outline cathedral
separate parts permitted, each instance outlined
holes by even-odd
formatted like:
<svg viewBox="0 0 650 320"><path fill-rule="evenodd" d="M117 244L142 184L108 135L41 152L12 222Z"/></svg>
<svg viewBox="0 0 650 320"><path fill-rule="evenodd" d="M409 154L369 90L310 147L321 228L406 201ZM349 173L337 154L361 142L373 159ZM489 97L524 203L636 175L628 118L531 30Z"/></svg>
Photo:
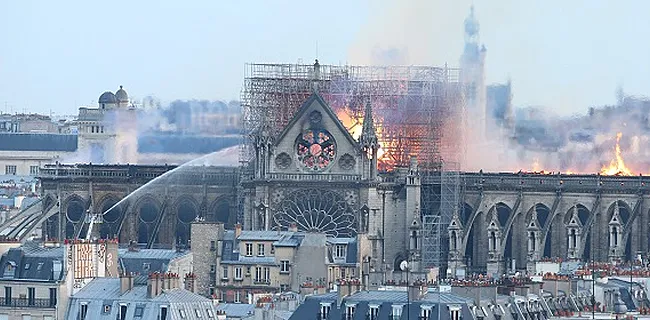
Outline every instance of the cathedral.
<svg viewBox="0 0 650 320"><path fill-rule="evenodd" d="M324 233L333 237L358 237L360 258L376 271L400 271L399 266L404 261L408 261L412 272L424 271L420 262L421 252L420 185L417 159L413 156L409 167L397 174L402 182L397 189L394 181L384 182L377 169L378 152L380 147L373 122L371 104L366 104L361 136L355 140L326 102L315 92L301 107L280 135L274 140L264 128L254 134L255 146L254 177L247 181L242 179L242 186L245 191L244 216L244 228L252 230L286 230L293 227L303 231Z"/></svg>

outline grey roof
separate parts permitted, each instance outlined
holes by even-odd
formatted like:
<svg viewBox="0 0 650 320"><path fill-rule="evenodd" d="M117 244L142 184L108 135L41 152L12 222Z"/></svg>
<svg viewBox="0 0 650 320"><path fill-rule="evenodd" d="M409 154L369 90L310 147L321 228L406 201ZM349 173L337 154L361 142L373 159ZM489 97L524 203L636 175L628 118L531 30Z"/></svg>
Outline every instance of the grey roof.
<svg viewBox="0 0 650 320"><path fill-rule="evenodd" d="M117 103L117 100L115 95L110 91L105 91L107 92L102 93L99 98L98 101L99 104L106 103Z"/></svg>
<svg viewBox="0 0 650 320"><path fill-rule="evenodd" d="M20 209L23 210L25 209L36 202L40 200L38 197L25 197L21 203L21 205Z"/></svg>
<svg viewBox="0 0 650 320"><path fill-rule="evenodd" d="M138 151L141 153L160 153L183 154L188 153L207 154L240 144L242 140L240 135L219 136L204 136L176 134L172 135L168 134L147 134L138 137Z"/></svg>
<svg viewBox="0 0 650 320"><path fill-rule="evenodd" d="M242 231L240 235L237 239L241 241L276 241L281 240L285 236L291 236L295 234L293 232L285 231Z"/></svg>
<svg viewBox="0 0 650 320"><path fill-rule="evenodd" d="M251 304L231 303L223 303L216 306L216 309L220 311L224 311L228 319L229 318L240 318L244 319L248 317L253 317L255 310L255 306Z"/></svg>
<svg viewBox="0 0 650 320"><path fill-rule="evenodd" d="M41 247L31 244L27 244L22 247L9 249L0 259L0 270L2 270L1 279L16 281L37 281L54 282L63 279L64 275L63 261L64 255L64 247L59 247L51 248Z"/></svg>
<svg viewBox="0 0 650 320"><path fill-rule="evenodd" d="M123 294L120 293L120 279L114 278L98 278L93 280L76 294L71 297L66 319L76 320L80 310L81 303L86 303L88 307L87 319L116 319L121 304L127 305L126 319L157 319L162 306L168 306L168 319L181 319L180 313L182 309L185 315L184 319L208 319L207 309L216 317L216 310L211 300L184 289L165 290L162 294L152 298L147 296L147 286L136 286ZM136 317L136 310L141 316ZM196 312L200 313L201 317L197 317ZM107 308L110 312L104 312Z"/></svg>
<svg viewBox="0 0 650 320"><path fill-rule="evenodd" d="M123 88L123 86L120 86L120 89L115 93L115 97L118 102L128 102L129 100L128 94L127 93Z"/></svg>
<svg viewBox="0 0 650 320"><path fill-rule="evenodd" d="M191 253L189 251L181 252L175 250L161 249L141 249L137 251L131 251L127 249L119 249L118 252L120 269L125 272L134 273L137 275L134 280L136 284L142 284L146 283L148 273L156 272L163 273L168 271L169 264L175 259L186 256Z"/></svg>
<svg viewBox="0 0 650 320"><path fill-rule="evenodd" d="M331 307L329 315L326 319L340 319L344 312L346 303L352 303L356 305L354 319L364 319L368 313L370 304L375 304L379 305L379 312L377 320L388 320L392 310L392 305L402 305L402 317L399 319L407 319L405 307L407 307L407 291L361 291L343 299L339 305L336 292L320 295L308 296L289 319L295 320L302 319L310 319L319 314L321 302L327 302L331 303ZM420 300L412 299L408 306L410 310L410 319L419 319L421 306L437 306L441 303L444 305L459 305L462 309L462 318L473 319L469 306L471 300L449 293L428 293ZM437 312L432 312L430 320L450 320L450 316L449 312L441 312L439 319Z"/></svg>
<svg viewBox="0 0 650 320"><path fill-rule="evenodd" d="M0 133L0 151L52 151L73 152L77 150L78 144L77 135L63 134L33 133Z"/></svg>

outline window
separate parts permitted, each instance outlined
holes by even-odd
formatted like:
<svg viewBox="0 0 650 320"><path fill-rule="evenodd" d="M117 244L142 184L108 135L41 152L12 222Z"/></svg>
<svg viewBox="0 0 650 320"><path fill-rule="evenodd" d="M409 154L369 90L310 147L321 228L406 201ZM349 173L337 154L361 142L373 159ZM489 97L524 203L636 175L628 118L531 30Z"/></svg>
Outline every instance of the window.
<svg viewBox="0 0 650 320"><path fill-rule="evenodd" d="M223 270L222 279L223 279L227 280L228 278L228 266L223 266Z"/></svg>
<svg viewBox="0 0 650 320"><path fill-rule="evenodd" d="M202 318L202 313L199 311L201 310L195 309L195 314L197 318Z"/></svg>
<svg viewBox="0 0 650 320"><path fill-rule="evenodd" d="M340 269L340 277L341 279L345 279L346 277L346 268L342 267Z"/></svg>
<svg viewBox="0 0 650 320"><path fill-rule="evenodd" d="M376 320L378 316L379 310L379 305L371 305L373 304L369 305L369 310L368 312L369 320Z"/></svg>
<svg viewBox="0 0 650 320"><path fill-rule="evenodd" d="M5 305L11 305L12 292L12 288L10 287L5 287Z"/></svg>
<svg viewBox="0 0 650 320"><path fill-rule="evenodd" d="M111 310L111 305L109 304L105 304L104 306L103 313L106 314L110 314ZM136 309L136 314L138 310L139 309Z"/></svg>
<svg viewBox="0 0 650 320"><path fill-rule="evenodd" d="M238 291L236 291L235 294L234 302L237 303L241 303L241 293Z"/></svg>
<svg viewBox="0 0 650 320"><path fill-rule="evenodd" d="M88 310L88 306L87 303L81 303L79 313L79 319L81 320L85 320L87 315Z"/></svg>
<svg viewBox="0 0 650 320"><path fill-rule="evenodd" d="M216 251L216 241L210 241L210 251Z"/></svg>
<svg viewBox="0 0 650 320"><path fill-rule="evenodd" d="M270 268L268 267L264 267L264 281L268 283L269 281L270 283Z"/></svg>
<svg viewBox="0 0 650 320"><path fill-rule="evenodd" d="M126 304L120 304L120 307L118 315L118 320L125 320L127 315L128 307Z"/></svg>
<svg viewBox="0 0 650 320"><path fill-rule="evenodd" d="M213 309L206 309L206 312L208 316L208 318L214 318L214 314L212 310Z"/></svg>
<svg viewBox="0 0 650 320"><path fill-rule="evenodd" d="M167 306L161 306L160 313L160 320L167 320L167 316L168 310Z"/></svg>
<svg viewBox="0 0 650 320"><path fill-rule="evenodd" d="M427 306L423 305L421 307L420 315L420 319L425 320L430 320L431 315L431 311L432 307L431 306ZM459 320L457 319L451 319L454 320Z"/></svg>
<svg viewBox="0 0 650 320"><path fill-rule="evenodd" d="M352 304L348 304L346 305L345 314L345 319L347 320L351 320L354 318L354 314L356 307L356 305Z"/></svg>
<svg viewBox="0 0 650 320"><path fill-rule="evenodd" d="M263 256L261 257L265 256L265 248L264 244L258 244L258 256Z"/></svg>
<svg viewBox="0 0 650 320"><path fill-rule="evenodd" d="M235 270L235 280L241 280L243 279L242 274L242 268L240 267L236 267Z"/></svg>
<svg viewBox="0 0 650 320"><path fill-rule="evenodd" d="M252 256L253 254L253 244L251 243L246 243L245 246L245 255L248 256Z"/></svg>
<svg viewBox="0 0 650 320"><path fill-rule="evenodd" d="M30 314L23 314L22 316L22 320L32 320L32 318Z"/></svg>
<svg viewBox="0 0 650 320"><path fill-rule="evenodd" d="M137 305L134 312L134 317L142 317L144 313L144 305Z"/></svg>
<svg viewBox="0 0 650 320"><path fill-rule="evenodd" d="M397 320L401 318L402 312L404 305L400 304L395 304L397 305L392 305L392 320Z"/></svg>
<svg viewBox="0 0 650 320"><path fill-rule="evenodd" d="M143 263L143 266L142 267L144 271L146 271L150 270L151 265L149 264L151 263Z"/></svg>
<svg viewBox="0 0 650 320"><path fill-rule="evenodd" d="M33 287L28 287L28 305L33 306L35 303L35 288Z"/></svg>
<svg viewBox="0 0 650 320"><path fill-rule="evenodd" d="M280 273L289 273L290 269L289 262L288 260L281 260L281 266Z"/></svg>
<svg viewBox="0 0 650 320"><path fill-rule="evenodd" d="M450 314L450 320L461 320L461 307L459 306L449 306ZM429 309L429 313L430 315L430 311ZM428 317L427 319L429 319Z"/></svg>
<svg viewBox="0 0 650 320"><path fill-rule="evenodd" d="M320 319L323 320L327 319L331 309L331 303L329 303L321 302L320 307Z"/></svg>
<svg viewBox="0 0 650 320"><path fill-rule="evenodd" d="M39 166L30 166L30 175L37 175L39 172Z"/></svg>
<svg viewBox="0 0 650 320"><path fill-rule="evenodd" d="M346 256L346 246L344 245L337 245L336 248L335 257L338 258L345 258Z"/></svg>
<svg viewBox="0 0 650 320"><path fill-rule="evenodd" d="M5 168L5 174L8 175L16 175L17 169L18 168L14 165L6 165Z"/></svg>
<svg viewBox="0 0 650 320"><path fill-rule="evenodd" d="M216 271L216 265L212 264L210 266L210 273L215 273Z"/></svg>
<svg viewBox="0 0 650 320"><path fill-rule="evenodd" d="M262 272L262 268L260 267L256 267L255 270L255 276L254 280L257 282L261 282L263 273Z"/></svg>
<svg viewBox="0 0 650 320"><path fill-rule="evenodd" d="M181 318L184 319L186 318L186 313L184 309L179 309L179 313Z"/></svg>
<svg viewBox="0 0 650 320"><path fill-rule="evenodd" d="M56 306L57 304L57 288L49 288L49 306L52 307Z"/></svg>
<svg viewBox="0 0 650 320"><path fill-rule="evenodd" d="M43 318L43 320L54 320L53 316L44 315Z"/></svg>

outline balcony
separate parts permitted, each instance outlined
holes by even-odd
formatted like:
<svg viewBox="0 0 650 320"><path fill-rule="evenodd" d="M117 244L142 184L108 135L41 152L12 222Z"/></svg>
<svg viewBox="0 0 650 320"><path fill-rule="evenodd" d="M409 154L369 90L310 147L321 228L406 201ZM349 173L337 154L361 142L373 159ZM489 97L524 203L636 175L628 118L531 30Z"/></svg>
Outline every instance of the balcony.
<svg viewBox="0 0 650 320"><path fill-rule="evenodd" d="M6 299L2 296L0 299L0 307L21 308L49 308L53 309L56 308L56 300L44 299L38 299L16 298Z"/></svg>

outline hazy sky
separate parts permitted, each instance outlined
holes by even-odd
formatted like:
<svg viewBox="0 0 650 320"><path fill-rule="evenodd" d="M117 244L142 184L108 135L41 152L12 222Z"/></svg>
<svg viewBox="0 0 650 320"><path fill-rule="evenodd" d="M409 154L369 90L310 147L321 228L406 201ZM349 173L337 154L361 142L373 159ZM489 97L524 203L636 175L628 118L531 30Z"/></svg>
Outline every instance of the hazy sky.
<svg viewBox="0 0 650 320"><path fill-rule="evenodd" d="M325 64L378 63L377 51L395 49L402 53L397 62L413 64L457 65L463 44L463 20L468 13L471 0L430 0L230 1L200 0L190 1L38 1L23 0L19 1L0 1L0 110L6 110L75 114L77 106L96 103L97 97L105 90L116 90L121 83L133 98L153 95L165 100L181 98L238 99L245 62L256 62L311 63L316 56ZM481 39L487 47L487 78L489 83L512 79L516 106L545 105L559 113L585 112L590 105L615 102L616 86L621 85L630 94L650 95L649 1L574 0L570 1L473 0L481 25Z"/></svg>

